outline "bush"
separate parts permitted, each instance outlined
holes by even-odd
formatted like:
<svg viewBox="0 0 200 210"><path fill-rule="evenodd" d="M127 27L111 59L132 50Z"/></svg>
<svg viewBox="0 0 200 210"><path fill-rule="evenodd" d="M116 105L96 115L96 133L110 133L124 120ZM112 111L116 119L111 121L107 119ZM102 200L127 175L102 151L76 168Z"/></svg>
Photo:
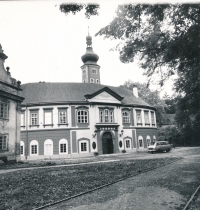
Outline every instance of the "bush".
<svg viewBox="0 0 200 210"><path fill-rule="evenodd" d="M94 155L95 157L98 156L98 152L94 152Z"/></svg>
<svg viewBox="0 0 200 210"><path fill-rule="evenodd" d="M126 153L126 150L124 149L120 152L125 153Z"/></svg>

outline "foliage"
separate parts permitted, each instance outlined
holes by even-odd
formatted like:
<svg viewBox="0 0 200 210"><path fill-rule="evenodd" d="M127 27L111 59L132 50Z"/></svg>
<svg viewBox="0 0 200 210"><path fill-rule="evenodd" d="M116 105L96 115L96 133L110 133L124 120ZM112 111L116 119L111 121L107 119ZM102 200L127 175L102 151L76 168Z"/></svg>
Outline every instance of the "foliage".
<svg viewBox="0 0 200 210"><path fill-rule="evenodd" d="M60 9L63 13L67 14L71 13L75 15L76 13L81 11L81 10L85 9L85 17L89 19L91 16L98 15L98 9L101 7L97 4L79 4L73 3L75 4L68 3L64 3L60 5Z"/></svg>
<svg viewBox="0 0 200 210"><path fill-rule="evenodd" d="M169 141L170 144L182 146L184 145L180 140L180 134L179 129L176 128L178 127L172 126L166 126L168 127L163 127L158 129L158 139L161 139L161 137L163 141L164 140Z"/></svg>
<svg viewBox="0 0 200 210"><path fill-rule="evenodd" d="M167 114L175 114L176 112L176 97L171 96L173 97L171 97L166 94L168 93L165 93L163 97L163 99L166 105L165 110Z"/></svg>
<svg viewBox="0 0 200 210"><path fill-rule="evenodd" d="M190 138L194 139L200 128L200 56L200 4L128 4L118 6L116 13L117 15L110 24L100 30L96 35L102 35L107 38L121 39L121 43L116 48L120 53L120 60L125 63L133 62L135 58L138 58L140 66L144 69L144 74L149 77L149 83L151 80L153 75L159 75L160 79L160 86L172 75L177 74L178 76L175 83L175 90L179 96L177 102L180 109L177 109L179 113L177 117L177 123L182 124L180 118L189 123L186 127L190 127ZM187 115L181 116L181 112L187 112Z"/></svg>

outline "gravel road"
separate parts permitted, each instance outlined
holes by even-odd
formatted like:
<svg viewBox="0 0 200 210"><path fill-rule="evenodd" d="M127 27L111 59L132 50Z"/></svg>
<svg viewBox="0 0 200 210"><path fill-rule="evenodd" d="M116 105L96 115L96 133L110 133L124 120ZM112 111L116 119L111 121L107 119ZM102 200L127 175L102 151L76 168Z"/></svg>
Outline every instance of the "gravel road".
<svg viewBox="0 0 200 210"><path fill-rule="evenodd" d="M182 210L189 199L199 185L200 183L200 148L185 148L181 149L175 149L168 153L158 154L145 156L145 158L158 158L161 156L176 156L183 157L183 159L166 166L160 168L137 176L115 184L105 188L69 201L47 208L49 210L65 209L76 210L119 210L126 210L130 209L137 210Z"/></svg>

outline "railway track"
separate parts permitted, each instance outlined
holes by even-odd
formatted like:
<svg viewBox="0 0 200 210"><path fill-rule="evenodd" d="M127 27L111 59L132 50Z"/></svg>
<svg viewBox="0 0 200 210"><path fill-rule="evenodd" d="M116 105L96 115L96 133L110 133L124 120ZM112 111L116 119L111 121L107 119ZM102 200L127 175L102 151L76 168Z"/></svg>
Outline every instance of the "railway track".
<svg viewBox="0 0 200 210"><path fill-rule="evenodd" d="M79 197L83 195L88 194L90 193L98 190L109 186L114 184L125 180L136 176L147 172L150 171L154 170L155 169L161 168L172 163L177 161L181 159L182 158L178 158L176 159L171 161L164 164L160 166L148 168L143 170L140 170L130 175L119 179L114 181L100 186L84 192L68 197L65 198L51 203L47 204L44 205L33 209L34 210L39 210L47 208L60 203L65 202L72 199ZM185 208L184 210L186 210Z"/></svg>

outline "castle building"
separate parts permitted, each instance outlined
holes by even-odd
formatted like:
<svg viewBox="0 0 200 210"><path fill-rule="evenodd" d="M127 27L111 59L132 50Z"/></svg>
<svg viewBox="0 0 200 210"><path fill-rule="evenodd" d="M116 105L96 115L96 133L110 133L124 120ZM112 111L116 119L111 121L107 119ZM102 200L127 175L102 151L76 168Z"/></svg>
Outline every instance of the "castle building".
<svg viewBox="0 0 200 210"><path fill-rule="evenodd" d="M11 73L9 72L9 68L8 66L5 70L4 66L4 62L7 57L4 53L2 49L2 46L0 44L0 160L3 160L4 162L12 160L16 160L20 159L20 118L21 102L22 102L24 98L20 94L22 90L20 86L21 82L11 77Z"/></svg>
<svg viewBox="0 0 200 210"><path fill-rule="evenodd" d="M47 83L43 82L22 84L22 95L25 99L22 104L21 121L21 159L67 158L86 156L93 155L96 151L99 155L106 154L118 153L124 150L127 152L135 152L138 150L147 150L147 145L156 140L157 130L155 108L149 105L138 96L137 88L131 91L122 86L116 87L105 85L101 85L100 74L100 67L97 63L99 56L93 52L92 43L92 37L88 35L86 39L87 46L85 54L81 58L84 64L81 66L82 76L82 83Z"/></svg>

